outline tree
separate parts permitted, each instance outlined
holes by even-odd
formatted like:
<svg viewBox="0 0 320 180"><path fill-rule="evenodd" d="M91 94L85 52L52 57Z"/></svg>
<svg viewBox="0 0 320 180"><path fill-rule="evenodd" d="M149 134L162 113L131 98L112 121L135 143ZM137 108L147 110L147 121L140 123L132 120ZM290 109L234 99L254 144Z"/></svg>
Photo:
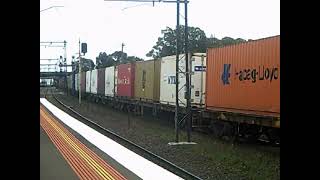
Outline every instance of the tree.
<svg viewBox="0 0 320 180"><path fill-rule="evenodd" d="M207 47L215 48L219 47L223 47L227 45L229 45L241 43L246 42L246 40L240 38L234 39L230 37L225 37L220 40L216 38L211 36L212 37L208 38L207 43L208 43Z"/></svg>
<svg viewBox="0 0 320 180"><path fill-rule="evenodd" d="M98 57L96 57L96 64L97 64L96 68L103 68L113 66L117 64L124 64L130 62L138 61L142 61L144 60L140 58L135 56L128 56L127 53L120 51L116 51L109 55L108 55L104 52L100 52Z"/></svg>
<svg viewBox="0 0 320 180"><path fill-rule="evenodd" d="M193 53L196 52L200 52L205 53L207 48L210 47L216 48L217 47L222 47L228 45L246 42L245 40L240 38L234 39L230 37L225 37L220 40L218 38L214 38L211 34L211 38L207 38L204 31L197 27L188 27L188 35L189 41L188 46L189 52ZM158 58L177 54L176 53L176 30L169 27L165 27L167 28L162 31L163 36L158 38L157 43L153 47L146 55L148 57ZM180 31L180 54L185 53L184 42L185 34L183 25L179 25Z"/></svg>
<svg viewBox="0 0 320 180"><path fill-rule="evenodd" d="M93 61L91 59L81 58L81 71L83 72L88 71L94 69L95 65ZM79 70L79 61L75 62L76 66L75 65L75 70L78 74Z"/></svg>
<svg viewBox="0 0 320 180"><path fill-rule="evenodd" d="M118 62L118 64L122 64L127 63L127 53L120 51L115 51L115 52L110 55L110 56Z"/></svg>
<svg viewBox="0 0 320 180"><path fill-rule="evenodd" d="M135 56L128 56L126 60L129 62L139 61L143 61L144 60L140 58Z"/></svg>
<svg viewBox="0 0 320 180"><path fill-rule="evenodd" d="M114 65L116 61L110 56L109 56L104 52L100 52L98 57L96 57L96 64L97 68L102 68L109 67Z"/></svg>
<svg viewBox="0 0 320 180"><path fill-rule="evenodd" d="M163 37L159 37L158 40L151 50L146 54L147 57L151 57L156 58L168 56L176 54L176 29L171 29L170 27L166 27L166 29L162 30ZM207 43L207 39L204 31L197 27L188 27L189 41L188 45L190 53L191 52L206 52ZM184 26L180 24L179 28L180 32L180 38L181 42L180 47L180 53L185 53L184 42L185 35L184 30Z"/></svg>

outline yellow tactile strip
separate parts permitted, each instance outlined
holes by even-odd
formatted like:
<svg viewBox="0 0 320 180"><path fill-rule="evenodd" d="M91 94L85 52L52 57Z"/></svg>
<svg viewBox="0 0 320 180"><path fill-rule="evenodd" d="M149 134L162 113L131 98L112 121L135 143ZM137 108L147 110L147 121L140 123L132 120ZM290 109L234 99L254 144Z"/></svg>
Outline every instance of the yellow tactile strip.
<svg viewBox="0 0 320 180"><path fill-rule="evenodd" d="M73 169L80 179L97 179L116 180L127 179L123 176L103 160L88 148L75 137L46 111L43 107L40 106L40 125L48 135L51 140L58 149L63 156L71 167Z"/></svg>

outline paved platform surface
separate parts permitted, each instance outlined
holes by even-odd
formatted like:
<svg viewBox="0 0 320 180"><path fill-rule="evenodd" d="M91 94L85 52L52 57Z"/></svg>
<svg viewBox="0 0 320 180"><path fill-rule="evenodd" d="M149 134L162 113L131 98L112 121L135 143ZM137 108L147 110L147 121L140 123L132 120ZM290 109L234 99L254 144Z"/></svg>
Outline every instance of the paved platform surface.
<svg viewBox="0 0 320 180"><path fill-rule="evenodd" d="M64 158L57 149L51 141L44 130L40 127L40 179L43 180L54 180L61 179L77 180L79 179Z"/></svg>
<svg viewBox="0 0 320 180"><path fill-rule="evenodd" d="M47 112L46 109L40 107L40 160L40 179L44 180L59 179L106 179L110 180L119 179L141 179L110 157L81 137L75 132L61 123Z"/></svg>

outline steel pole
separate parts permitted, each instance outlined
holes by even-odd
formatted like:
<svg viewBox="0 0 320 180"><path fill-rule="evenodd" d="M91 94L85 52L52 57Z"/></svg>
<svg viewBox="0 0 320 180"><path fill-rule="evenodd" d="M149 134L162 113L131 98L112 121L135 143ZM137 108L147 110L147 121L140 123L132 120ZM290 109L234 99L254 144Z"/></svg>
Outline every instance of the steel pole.
<svg viewBox="0 0 320 180"><path fill-rule="evenodd" d="M78 89L79 91L79 105L81 105L81 52L80 48L81 50L80 37L79 39L79 81L78 79L79 83Z"/></svg>
<svg viewBox="0 0 320 180"><path fill-rule="evenodd" d="M186 117L187 125L187 138L188 142L190 142L191 136L191 98L191 72L189 69L189 62L190 64L189 58L188 39L188 29L187 10L187 2L186 0L184 5L185 7L185 53L186 79L186 85L187 93L186 91L187 105L186 109L187 115L187 119Z"/></svg>
<svg viewBox="0 0 320 180"><path fill-rule="evenodd" d="M179 96L179 61L180 45L179 47L180 41L180 25L179 21L180 13L180 0L177 0L177 17L176 34L176 39L177 37L176 44L176 83L176 100L175 117L175 141L178 142L179 142L179 123L178 125L179 119L179 100L178 102Z"/></svg>

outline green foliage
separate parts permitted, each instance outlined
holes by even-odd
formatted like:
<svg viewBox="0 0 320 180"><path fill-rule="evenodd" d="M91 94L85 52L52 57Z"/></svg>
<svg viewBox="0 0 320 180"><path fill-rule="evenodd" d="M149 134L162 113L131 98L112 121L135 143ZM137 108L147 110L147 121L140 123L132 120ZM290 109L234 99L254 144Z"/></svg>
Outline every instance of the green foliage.
<svg viewBox="0 0 320 180"><path fill-rule="evenodd" d="M146 54L147 57L151 57L156 58L168 56L176 54L176 29L171 29L170 27L166 27L166 29L162 30L163 37L159 37L157 42L155 46ZM204 32L204 31L197 27L190 27L188 28L189 34L189 41L188 45L191 52L206 52L206 36ZM180 53L185 53L184 42L185 35L184 28L186 28L182 25L179 26L180 34Z"/></svg>
<svg viewBox="0 0 320 180"><path fill-rule="evenodd" d="M81 58L81 71L83 72L88 71L94 69L95 65L93 61L91 59ZM75 69L75 70L78 74L79 70L79 61L76 61L75 64L76 64Z"/></svg>
<svg viewBox="0 0 320 180"><path fill-rule="evenodd" d="M234 39L230 37L225 37L220 40L216 38L212 37L211 37L207 39L207 47L216 48L221 47L225 47L223 46L229 45L241 43L246 42L246 40L240 38Z"/></svg>
<svg viewBox="0 0 320 180"><path fill-rule="evenodd" d="M188 27L188 35L189 41L188 46L190 53L199 52L205 53L208 47L222 47L228 45L246 42L246 40L240 38L234 39L230 37L225 37L220 40L211 36L210 38L207 38L204 31L197 27ZM172 55L176 54L176 30L166 26L166 29L162 30L162 37L159 37L156 43L152 48L146 55L148 57L158 58ZM185 53L184 43L185 39L185 32L184 30L185 26L181 25L180 26L180 53Z"/></svg>
<svg viewBox="0 0 320 180"><path fill-rule="evenodd" d="M115 59L114 59L110 56L108 56L105 52L101 53L103 52L100 52L98 57L96 57L96 63L97 69L107 67L113 66L115 63L116 62Z"/></svg>
<svg viewBox="0 0 320 180"><path fill-rule="evenodd" d="M142 61L144 60L140 58L135 56L128 56L127 53L120 51L116 51L109 55L108 55L104 52L100 52L98 57L96 57L96 68L103 68L113 66L117 64L124 64L130 62L138 61Z"/></svg>

